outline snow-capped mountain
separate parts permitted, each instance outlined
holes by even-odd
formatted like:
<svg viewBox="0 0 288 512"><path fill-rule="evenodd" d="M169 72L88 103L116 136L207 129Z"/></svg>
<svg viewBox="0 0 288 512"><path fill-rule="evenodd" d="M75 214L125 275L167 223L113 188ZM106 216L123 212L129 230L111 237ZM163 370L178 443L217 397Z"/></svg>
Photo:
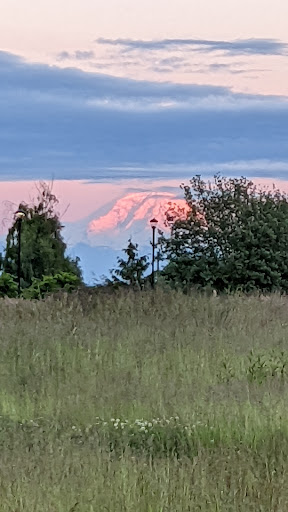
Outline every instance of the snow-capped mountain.
<svg viewBox="0 0 288 512"><path fill-rule="evenodd" d="M92 278L109 273L109 269L117 262L117 258L130 239L139 245L139 250L146 254L150 249L151 231L150 220L155 217L158 221L158 229L165 232L169 232L169 228L165 223L168 214L172 220L178 211L183 213L188 209L185 200L177 197L171 192L151 192L137 192L129 193L86 218L76 223L67 224L64 231L64 236L71 254L79 256L83 267L85 281L90 282Z"/></svg>
<svg viewBox="0 0 288 512"><path fill-rule="evenodd" d="M119 199L105 215L101 215L90 221L87 227L87 237L91 245L106 245L109 240L109 247L121 248L130 237L140 244L147 244L151 238L151 233L150 220L155 217L158 221L158 228L163 231L167 231L167 227L165 224L166 214L169 210L172 216L178 208L186 209L186 205L185 200L176 198L172 193L146 192L130 193Z"/></svg>

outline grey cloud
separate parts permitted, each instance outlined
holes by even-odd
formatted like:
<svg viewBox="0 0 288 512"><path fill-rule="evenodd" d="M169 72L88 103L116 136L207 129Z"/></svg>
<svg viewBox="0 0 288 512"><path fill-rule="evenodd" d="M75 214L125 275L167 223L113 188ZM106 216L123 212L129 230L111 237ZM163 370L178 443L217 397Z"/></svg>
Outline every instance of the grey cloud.
<svg viewBox="0 0 288 512"><path fill-rule="evenodd" d="M131 80L53 66L27 63L22 60L0 51L0 179L47 179L51 178L111 180L115 179L176 177L190 174L192 168L210 169L232 161L248 161L259 161L259 171L274 173L279 177L287 172L285 164L288 160L288 103L286 98L237 94L224 87L173 84ZM276 162L283 162L282 167L276 166Z"/></svg>
<svg viewBox="0 0 288 512"><path fill-rule="evenodd" d="M58 53L57 58L58 61L72 60L76 60L80 61L87 60L95 58L95 54L94 51L88 51L76 50L76 51L72 53L65 51Z"/></svg>
<svg viewBox="0 0 288 512"><path fill-rule="evenodd" d="M153 72L160 73L171 73L175 71L176 70L172 67L159 66L155 65L157 66L151 66L150 68Z"/></svg>
<svg viewBox="0 0 288 512"><path fill-rule="evenodd" d="M107 69L111 68L115 66L111 63L107 62L106 63L100 62L94 62L89 64L93 68L100 70L109 70Z"/></svg>
<svg viewBox="0 0 288 512"><path fill-rule="evenodd" d="M164 65L169 65L173 66L178 65L183 65L184 62L185 64L185 59L184 59L181 57L176 56L172 56L172 57L163 58L159 60L159 64Z"/></svg>
<svg viewBox="0 0 288 512"><path fill-rule="evenodd" d="M225 63L213 63L208 66L207 66L211 71L216 70L214 71L222 70L220 71L224 70L231 69L231 64Z"/></svg>
<svg viewBox="0 0 288 512"><path fill-rule="evenodd" d="M203 68L204 72L210 71L213 72L228 72L232 74L240 74L261 73L269 71L271 70L267 69L260 69L255 68L253 69L246 67L242 67L245 65L242 63L213 63L208 65Z"/></svg>
<svg viewBox="0 0 288 512"><path fill-rule="evenodd" d="M117 46L127 49L134 50L146 50L189 49L194 51L210 53L220 51L229 55L287 55L288 49L288 45L280 40L269 38L262 38L238 39L230 41L195 39L173 39L151 40L114 39L103 38L99 38L94 41L99 44Z"/></svg>
<svg viewBox="0 0 288 512"><path fill-rule="evenodd" d="M92 59L96 56L95 55L94 51L83 51L77 50L75 53L75 58L78 60L85 60Z"/></svg>
<svg viewBox="0 0 288 512"><path fill-rule="evenodd" d="M11 57L5 52L0 52L0 89L2 93L5 89L11 96L13 91L22 91L22 100L25 101L25 92L31 96L33 90L37 96L47 97L56 95L64 101L71 97L78 101L96 97L101 98L115 97L120 98L158 98L167 97L177 99L183 99L191 97L202 97L229 94L229 88L220 86L200 85L181 85L167 82L163 83L125 79L99 73L86 73L78 69L69 68L63 69L55 66L51 67L43 64L27 64L24 59Z"/></svg>
<svg viewBox="0 0 288 512"><path fill-rule="evenodd" d="M57 58L58 61L69 60L71 59L71 55L70 53L66 51L61 51L63 52L58 53Z"/></svg>
<svg viewBox="0 0 288 512"><path fill-rule="evenodd" d="M173 72L177 70L183 70L191 67L190 63L185 59L181 57L173 56L172 57L162 58L156 60L154 59L149 59L152 64L149 69L150 69L155 72L164 73L166 72L169 73Z"/></svg>

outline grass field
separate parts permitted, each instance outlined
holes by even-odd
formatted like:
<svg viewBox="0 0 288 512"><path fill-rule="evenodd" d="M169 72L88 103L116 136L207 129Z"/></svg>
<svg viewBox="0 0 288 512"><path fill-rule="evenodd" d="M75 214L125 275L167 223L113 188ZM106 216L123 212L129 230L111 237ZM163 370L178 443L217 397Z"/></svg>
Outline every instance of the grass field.
<svg viewBox="0 0 288 512"><path fill-rule="evenodd" d="M208 297L157 290L153 293L102 294L63 297L39 302L0 300L0 512L93 512L110 512L263 511L287 512L288 508L288 299L277 295L266 297Z"/></svg>

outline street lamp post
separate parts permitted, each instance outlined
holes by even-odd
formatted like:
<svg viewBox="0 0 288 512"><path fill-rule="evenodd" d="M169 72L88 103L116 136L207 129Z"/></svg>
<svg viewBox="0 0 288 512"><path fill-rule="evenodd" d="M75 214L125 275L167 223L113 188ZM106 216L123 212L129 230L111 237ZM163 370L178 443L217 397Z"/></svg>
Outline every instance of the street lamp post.
<svg viewBox="0 0 288 512"><path fill-rule="evenodd" d="M20 297L21 293L21 235L22 221L23 219L26 215L24 211L22 210L17 210L15 213L15 218L17 222L18 232L18 244L17 271L18 291L18 297Z"/></svg>
<svg viewBox="0 0 288 512"><path fill-rule="evenodd" d="M156 246L155 233L158 222L159 221L155 218L153 218L150 222L150 224L152 228L152 265L151 284L153 290L155 287L155 250Z"/></svg>
<svg viewBox="0 0 288 512"><path fill-rule="evenodd" d="M161 255L160 257L160 252L158 249L157 254L157 274L159 273L160 269L160 261Z"/></svg>

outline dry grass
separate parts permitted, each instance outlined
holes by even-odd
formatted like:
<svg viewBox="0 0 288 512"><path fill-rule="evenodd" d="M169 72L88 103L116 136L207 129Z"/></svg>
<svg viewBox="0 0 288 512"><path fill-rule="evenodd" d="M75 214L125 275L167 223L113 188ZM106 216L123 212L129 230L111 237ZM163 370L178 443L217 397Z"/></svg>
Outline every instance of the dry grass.
<svg viewBox="0 0 288 512"><path fill-rule="evenodd" d="M220 297L190 296L158 290L154 293L99 294L53 298L40 302L1 300L0 305L0 442L1 446L0 493L1 512L40 511L180 512L185 511L288 511L288 298L275 295L264 297Z"/></svg>

